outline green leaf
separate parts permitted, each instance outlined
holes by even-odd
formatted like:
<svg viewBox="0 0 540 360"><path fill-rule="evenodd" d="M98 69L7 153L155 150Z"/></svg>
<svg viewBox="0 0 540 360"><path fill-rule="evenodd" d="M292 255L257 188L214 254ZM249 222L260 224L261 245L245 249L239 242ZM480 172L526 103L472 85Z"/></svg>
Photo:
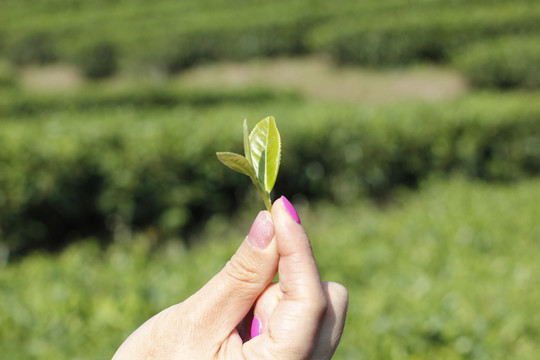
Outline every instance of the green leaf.
<svg viewBox="0 0 540 360"><path fill-rule="evenodd" d="M245 118L243 125L243 134L244 148L245 156L251 166L251 155L250 151L249 134L247 122L247 121Z"/></svg>
<svg viewBox="0 0 540 360"><path fill-rule="evenodd" d="M262 188L268 193L270 193L276 181L280 163L281 143L280 136L274 118L270 116L258 122L249 136L251 164L255 172L257 178Z"/></svg>
<svg viewBox="0 0 540 360"><path fill-rule="evenodd" d="M245 157L235 153L227 152L218 152L217 157L223 164L236 171L249 176L260 193L268 211L271 211L272 204L271 202L270 193L275 183L279 169L281 146L280 136L273 117L269 116L258 123L249 135L248 132L247 120L244 120L243 127L243 132Z"/></svg>
<svg viewBox="0 0 540 360"><path fill-rule="evenodd" d="M223 164L232 169L238 172L251 177L253 181L256 177L255 171L248 161L244 156L235 153L229 152L218 152L216 154L218 158Z"/></svg>

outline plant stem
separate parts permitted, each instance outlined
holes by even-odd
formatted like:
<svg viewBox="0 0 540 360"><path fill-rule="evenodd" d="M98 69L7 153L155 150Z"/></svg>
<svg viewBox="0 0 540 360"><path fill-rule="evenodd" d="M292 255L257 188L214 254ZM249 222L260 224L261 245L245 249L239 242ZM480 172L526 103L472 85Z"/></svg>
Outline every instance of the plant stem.
<svg viewBox="0 0 540 360"><path fill-rule="evenodd" d="M272 206L270 198L270 194L263 190L258 181L256 181L252 176L251 178L252 180L262 197L266 207L269 212L271 212L271 208Z"/></svg>
<svg viewBox="0 0 540 360"><path fill-rule="evenodd" d="M271 207L272 207L270 198L270 194L266 193L263 195L263 199L265 203L266 207L269 212L271 212Z"/></svg>

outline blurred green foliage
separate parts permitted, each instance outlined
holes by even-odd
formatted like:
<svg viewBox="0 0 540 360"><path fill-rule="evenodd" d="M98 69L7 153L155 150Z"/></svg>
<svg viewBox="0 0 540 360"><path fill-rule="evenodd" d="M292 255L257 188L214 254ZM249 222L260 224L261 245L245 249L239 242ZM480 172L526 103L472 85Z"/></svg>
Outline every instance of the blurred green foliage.
<svg viewBox="0 0 540 360"><path fill-rule="evenodd" d="M0 16L0 30L4 35L4 52L13 54L12 59L16 64L41 63L53 57L65 61L72 62L76 59L84 59L84 55L104 42L116 48L116 53L121 54L128 63L155 67L167 72L182 70L199 62L220 59L241 59L282 54L297 54L303 52L302 36L307 28L318 16L309 10L310 1L298 0L290 2L242 1L238 0L227 2L213 0L197 1L180 1L162 0L149 3L140 1L121 2L115 1L46 1L30 6L28 1L23 2L7 0ZM36 38L51 40L39 42L40 46L35 48Z"/></svg>
<svg viewBox="0 0 540 360"><path fill-rule="evenodd" d="M115 45L106 41L104 41L88 47L83 50L76 61L86 77L93 79L98 79L110 77L117 71L118 65L118 51Z"/></svg>
<svg viewBox="0 0 540 360"><path fill-rule="evenodd" d="M321 202L313 208L299 198L293 199L312 241L323 279L342 282L350 291L350 305L344 337L334 359L413 359L426 358L449 359L537 359L540 353L540 324L538 299L540 295L540 264L537 260L540 235L540 181L532 180L510 186L468 182L458 178L450 182L429 181L419 193L403 193L383 209L375 205L354 203L342 207ZM92 242L77 243L58 255L33 254L0 270L0 346L5 359L97 359L110 358L118 346L132 331L153 314L188 297L215 274L224 265L248 230L254 213L245 213L233 222L219 215L211 220L201 237L206 240L188 250L178 242L172 242L156 250L150 236L136 236L131 242L115 244L102 251Z"/></svg>
<svg viewBox="0 0 540 360"><path fill-rule="evenodd" d="M284 157L275 190L293 199L310 234L323 278L344 283L351 293L350 314L336 359L535 359L539 357L538 264L540 182L529 179L540 173L540 104L538 64L540 3L536 0L477 0L354 1L350 0L218 1L3 0L0 13L0 355L8 359L108 358L131 331L154 313L189 296L222 267L248 229L254 210L262 208L244 176L232 174L214 158L218 150L242 151L241 125L244 118L251 124L267 115L275 115L282 135ZM380 107L334 104L302 99L295 93L262 89L196 91L162 82L153 87L144 81L121 89L114 81L93 82L71 93L30 93L22 90L20 70L28 66L62 63L75 64L87 78L101 79L118 74L165 76L205 62L324 53L340 64L399 66L425 61L450 64L463 72L476 87L524 88L528 91L478 92L437 104L403 103ZM458 175L453 181L433 180ZM52 255L43 250L65 249Z"/></svg>
<svg viewBox="0 0 540 360"><path fill-rule="evenodd" d="M309 53L325 53L339 62L375 66L396 66L422 61L447 62L466 45L488 41L497 36L532 34L538 35L540 31L540 6L537 0L521 0L515 1L493 0L471 1L418 0L406 2L398 0L370 1L339 0L330 2L321 0L255 1L232 0L226 2L214 0L181 1L163 0L149 2L137 1L78 1L58 0L36 1L4 0L0 14L0 57L8 57L15 65L42 64L57 61L78 64L86 75L91 78L110 76L120 69L151 69L166 73L181 71L196 64L219 60L234 60L281 55L292 56ZM497 60L497 54L489 52L490 60ZM519 43L514 45L516 51L521 52Z"/></svg>
<svg viewBox="0 0 540 360"><path fill-rule="evenodd" d="M246 179L228 173L214 157L218 149L242 150L241 124L243 118L258 119L270 114L275 115L283 134L283 162L276 193L301 194L312 199L330 199L341 204L365 196L384 198L402 186L413 187L434 173L444 174L458 172L470 177L495 180L513 180L537 174L540 170L540 107L535 93L517 95L480 94L436 105L418 104L376 109L367 107L322 104L292 99L236 105L226 104L203 108L183 105L172 108L123 106L103 106L81 112L65 111L46 113L36 117L17 117L0 122L0 241L14 254L40 247L55 249L74 239L87 236L98 236L105 240L122 235L124 229L156 232L161 239L189 232L215 213L234 213L245 195ZM92 103L100 97L74 97Z"/></svg>
<svg viewBox="0 0 540 360"><path fill-rule="evenodd" d="M256 104L272 102L296 102L301 99L297 93L286 91L276 91L263 88L245 88L237 90L207 90L187 89L164 85L158 86L153 86L146 84L131 85L120 90L112 89L106 84L97 83L86 86L83 91L75 91L68 93L33 93L10 88L0 94L0 122L17 119L26 122L39 122L45 115L49 118L54 117L54 113L70 111L74 114L79 112L104 111L118 112L124 110L142 112L149 110L165 110L180 106L199 108L230 103L239 104Z"/></svg>
<svg viewBox="0 0 540 360"><path fill-rule="evenodd" d="M399 66L421 61L447 62L453 53L469 43L486 41L494 36L507 34L538 33L540 29L538 19L540 8L538 2L525 0L516 2L494 1L442 1L392 2L381 1L375 6L379 11L361 9L327 22L310 32L310 47L317 51L325 51L341 62L374 66Z"/></svg>
<svg viewBox="0 0 540 360"><path fill-rule="evenodd" d="M540 88L540 35L533 36L519 36L498 38L472 45L463 49L454 59L457 68L461 69L474 86L488 88L513 88L517 87L529 89L535 89Z"/></svg>
<svg viewBox="0 0 540 360"><path fill-rule="evenodd" d="M0 59L0 91L7 89L11 89L15 86L16 82L16 77L15 70L11 64L8 61Z"/></svg>
<svg viewBox="0 0 540 360"><path fill-rule="evenodd" d="M512 186L471 183L460 179L449 182L430 182L426 189L416 194L408 194L398 199L398 205L380 209L361 207L320 207L307 226L314 240L314 250L322 269L322 277L344 283L351 291L351 305L339 359L534 359L540 355L540 348L535 340L540 332L538 313L539 280L536 254L539 245L540 229L538 222L540 204L536 199L540 186L538 179Z"/></svg>

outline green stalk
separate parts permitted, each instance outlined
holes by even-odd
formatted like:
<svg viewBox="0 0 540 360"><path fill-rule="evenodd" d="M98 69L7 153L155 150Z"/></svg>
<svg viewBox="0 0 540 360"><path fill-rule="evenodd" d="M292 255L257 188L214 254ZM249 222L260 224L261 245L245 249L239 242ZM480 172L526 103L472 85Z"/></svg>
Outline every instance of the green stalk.
<svg viewBox="0 0 540 360"><path fill-rule="evenodd" d="M254 178L250 176L251 179L253 183L254 183L262 197L266 207L269 212L271 212L271 207L272 207L270 198L270 194L263 190L259 182L254 179Z"/></svg>

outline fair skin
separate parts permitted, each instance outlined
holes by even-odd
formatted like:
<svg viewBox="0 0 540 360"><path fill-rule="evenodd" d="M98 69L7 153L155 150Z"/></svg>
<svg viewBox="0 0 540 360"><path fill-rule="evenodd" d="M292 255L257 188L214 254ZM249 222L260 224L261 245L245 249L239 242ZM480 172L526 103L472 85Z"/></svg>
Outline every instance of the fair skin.
<svg viewBox="0 0 540 360"><path fill-rule="evenodd" d="M348 304L348 295L346 289L337 283L321 282L309 239L304 229L282 198L275 201L271 214L266 211L261 212L255 221L250 232L236 253L220 272L196 293L181 303L171 306L150 319L140 327L123 343L114 356L113 360L130 359L179 359L298 360L302 359L323 360L331 358L341 338ZM275 283L270 282L279 272L279 281Z"/></svg>

